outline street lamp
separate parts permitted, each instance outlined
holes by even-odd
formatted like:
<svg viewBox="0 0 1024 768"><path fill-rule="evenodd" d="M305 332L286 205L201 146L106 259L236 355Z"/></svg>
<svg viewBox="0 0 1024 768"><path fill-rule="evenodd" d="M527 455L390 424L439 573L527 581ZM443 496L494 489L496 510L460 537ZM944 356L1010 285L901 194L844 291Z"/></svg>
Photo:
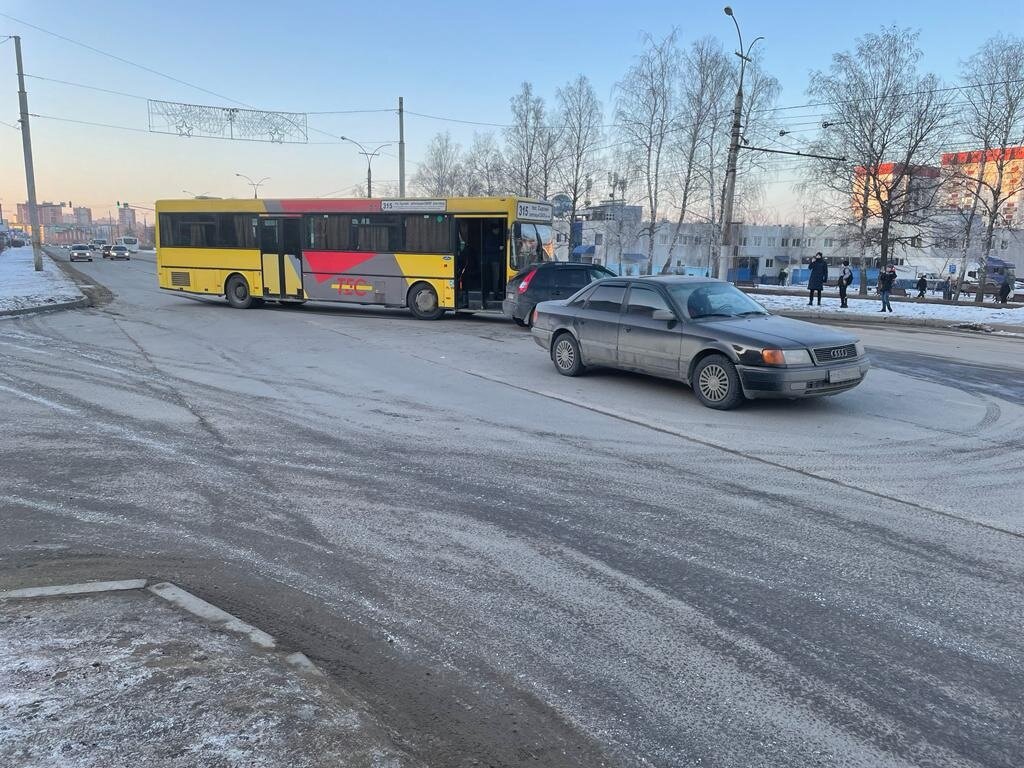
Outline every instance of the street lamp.
<svg viewBox="0 0 1024 768"><path fill-rule="evenodd" d="M735 52L741 61L737 92L735 97L730 147L727 161L725 194L722 211L722 239L718 269L718 278L727 280L732 243L732 222L738 154L740 147L743 92L743 82L746 63L750 61L750 51L756 43L764 38L760 36L754 39L746 49L744 49L741 31L731 6L725 6L723 10L734 21L739 41L739 50Z"/></svg>
<svg viewBox="0 0 1024 768"><path fill-rule="evenodd" d="M266 181L270 179L270 177L264 177L257 181L253 181L250 177L240 173L235 173L236 177L244 178L249 185L253 187L254 195L254 199L258 199L258 188Z"/></svg>
<svg viewBox="0 0 1024 768"><path fill-rule="evenodd" d="M381 149L387 146L391 146L394 142L386 142L381 144L371 151L369 151L360 143L346 136L339 136L341 140L349 142L359 147L359 153L365 156L367 160L367 198L372 197L372 173L371 166L372 158L379 155Z"/></svg>

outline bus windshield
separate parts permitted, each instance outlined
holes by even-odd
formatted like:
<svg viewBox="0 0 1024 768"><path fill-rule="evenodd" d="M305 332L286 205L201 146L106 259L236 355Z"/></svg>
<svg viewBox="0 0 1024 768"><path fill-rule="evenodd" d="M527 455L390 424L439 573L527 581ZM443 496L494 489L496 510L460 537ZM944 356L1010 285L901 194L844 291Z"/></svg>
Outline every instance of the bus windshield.
<svg viewBox="0 0 1024 768"><path fill-rule="evenodd" d="M518 270L536 262L553 260L553 234L551 225L520 222L515 225L513 234L512 267Z"/></svg>

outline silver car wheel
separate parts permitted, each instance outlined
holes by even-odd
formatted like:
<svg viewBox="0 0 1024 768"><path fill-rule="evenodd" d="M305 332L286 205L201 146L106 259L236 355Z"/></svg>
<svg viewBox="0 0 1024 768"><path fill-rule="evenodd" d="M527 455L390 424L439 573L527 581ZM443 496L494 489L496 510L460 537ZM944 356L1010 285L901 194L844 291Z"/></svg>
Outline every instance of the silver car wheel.
<svg viewBox="0 0 1024 768"><path fill-rule="evenodd" d="M555 364L562 370L570 370L574 367L576 360L576 355L575 350L571 342L566 339L562 339L555 345Z"/></svg>
<svg viewBox="0 0 1024 768"><path fill-rule="evenodd" d="M701 371L698 380L698 386L702 395L710 402L720 402L728 396L730 384L728 374L722 366L717 364L706 365Z"/></svg>

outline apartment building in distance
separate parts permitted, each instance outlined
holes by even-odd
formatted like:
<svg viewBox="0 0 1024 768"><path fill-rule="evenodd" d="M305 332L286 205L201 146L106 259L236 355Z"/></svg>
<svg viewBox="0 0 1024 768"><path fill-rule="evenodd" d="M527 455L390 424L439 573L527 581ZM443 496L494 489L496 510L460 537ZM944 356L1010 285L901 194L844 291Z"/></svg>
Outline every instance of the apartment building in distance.
<svg viewBox="0 0 1024 768"><path fill-rule="evenodd" d="M1024 227L1024 145L1003 150L976 151L942 154L941 162L946 190L944 203L954 209L969 209L973 201L973 191L979 179L992 188L999 183L999 174L1002 173L1001 185L1003 201L999 224L1009 227Z"/></svg>

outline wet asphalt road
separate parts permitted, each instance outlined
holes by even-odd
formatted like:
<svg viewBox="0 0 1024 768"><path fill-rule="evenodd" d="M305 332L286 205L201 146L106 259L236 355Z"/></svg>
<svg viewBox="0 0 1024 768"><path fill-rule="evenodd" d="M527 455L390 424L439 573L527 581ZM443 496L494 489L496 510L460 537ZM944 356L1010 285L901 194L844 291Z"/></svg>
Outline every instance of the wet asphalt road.
<svg viewBox="0 0 1024 768"><path fill-rule="evenodd" d="M866 332L879 366L861 387L841 397L805 403L756 403L729 415L703 410L682 386L599 371L575 381L561 378L522 330L482 317L419 323L398 312L323 309L238 311L156 292L151 261L80 265L117 296L98 309L0 321L1 498L0 585L146 575L176 581L305 651L382 720L403 747L430 765L661 766L1018 766L1024 763L1024 522L1020 513L1023 354L1021 339Z"/></svg>

